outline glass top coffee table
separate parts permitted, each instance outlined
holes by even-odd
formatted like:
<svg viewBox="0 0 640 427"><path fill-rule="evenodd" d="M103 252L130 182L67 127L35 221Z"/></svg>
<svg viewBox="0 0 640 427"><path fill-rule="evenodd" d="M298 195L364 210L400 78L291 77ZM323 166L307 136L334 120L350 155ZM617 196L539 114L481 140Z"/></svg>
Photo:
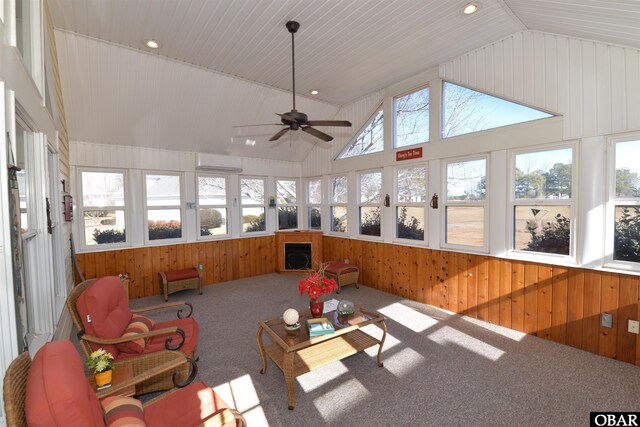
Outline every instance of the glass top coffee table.
<svg viewBox="0 0 640 427"><path fill-rule="evenodd" d="M257 342L261 357L263 366L260 372L265 375L267 367L267 355L283 373L288 392L288 408L293 411L295 405L294 382L295 377L355 354L375 345L379 345L377 360L378 367L382 367L381 352L386 336L386 318L378 313L356 306L355 314L348 316L338 316L335 311L324 313L323 317L329 319L334 326L336 332L311 338L306 325L306 320L311 318L309 311L300 313L301 328L295 332L290 332L285 329L285 323L281 317L259 322L259 326L257 334ZM378 324L384 332L380 340L361 330L361 328L371 324ZM273 343L265 346L262 339L265 332Z"/></svg>

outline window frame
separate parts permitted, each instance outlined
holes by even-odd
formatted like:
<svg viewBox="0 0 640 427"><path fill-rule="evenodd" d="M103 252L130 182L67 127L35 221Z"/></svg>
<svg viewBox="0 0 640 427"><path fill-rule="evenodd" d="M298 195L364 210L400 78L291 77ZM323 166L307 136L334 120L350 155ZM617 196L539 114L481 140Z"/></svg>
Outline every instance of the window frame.
<svg viewBox="0 0 640 427"><path fill-rule="evenodd" d="M393 115L392 120L393 125L392 142L392 150L403 150L420 145L429 143L431 138L430 120L431 106L430 104L429 107L427 121L427 140L413 144L402 146L397 146L397 121L396 100L421 91L427 89L428 91L428 98L430 102L431 89L428 83L394 96L392 97L392 111Z"/></svg>
<svg viewBox="0 0 640 427"><path fill-rule="evenodd" d="M305 191L306 213L307 218L306 225L307 230L322 230L323 217L322 206L324 200L323 185L323 181L322 177L313 177L305 179ZM320 203L311 203L309 196L310 196L309 185L312 181L318 181L320 186ZM311 228L311 217L310 213L312 208L317 208L320 212L320 218L321 224L319 228Z"/></svg>
<svg viewBox="0 0 640 427"><path fill-rule="evenodd" d="M428 225L429 181L429 172L428 163L421 162L407 165L398 165L393 168L394 173L393 178L393 210L394 220L393 241L405 244L416 244L422 246L428 246ZM411 169L413 168L423 168L425 171L425 186L424 190L425 198L425 202L399 202L398 197L399 193L398 188L398 171L404 169ZM424 232L423 240L402 238L398 237L398 207L409 207L422 207L424 211L424 222L423 226Z"/></svg>
<svg viewBox="0 0 640 427"><path fill-rule="evenodd" d="M578 156L576 143L562 143L515 150L510 150L508 161L509 173L509 183L508 187L509 195L507 199L507 234L508 241L506 245L508 255L511 258L541 262L548 262L552 261L561 264L573 263L576 259L577 225L577 197L578 191L577 182L578 164L577 166ZM515 185L516 155L559 150L568 148L572 149L572 169L571 198L563 199L539 198L533 199L517 199L515 195ZM528 205L545 206L569 206L570 212L570 238L568 255L524 250L515 248L515 212L516 206L530 206Z"/></svg>
<svg viewBox="0 0 640 427"><path fill-rule="evenodd" d="M604 244L605 253L603 258L604 266L613 269L637 273L640 272L640 262L617 260L614 259L615 217L615 210L616 206L636 206L640 207L640 197L635 198L631 197L620 198L616 197L616 144L625 142L638 141L640 144L640 133L636 132L627 134L615 136L611 136L607 138L606 146L608 150L607 166L607 187L606 202Z"/></svg>
<svg viewBox="0 0 640 427"><path fill-rule="evenodd" d="M78 185L78 199L76 203L78 214L78 223L81 251L112 250L112 249L132 247L132 226L130 213L130 197L131 191L129 184L129 169L114 168L79 167L76 172ZM124 204L122 207L116 206L84 206L84 188L82 182L82 177L84 172L91 173L120 173L123 175L124 197ZM123 210L125 221L125 241L117 243L109 243L90 245L86 245L86 232L84 224L84 215L85 211L110 210Z"/></svg>
<svg viewBox="0 0 640 427"><path fill-rule="evenodd" d="M254 236L265 235L269 233L268 222L268 208L267 185L267 177L249 175L247 176L239 176L238 179L239 213L239 225L240 235L245 237L248 236ZM260 207L264 208L265 222L265 230L249 232L245 232L243 229L243 208ZM263 184L263 203L261 204L256 203L246 204L242 202L242 181L257 179L262 180Z"/></svg>
<svg viewBox="0 0 640 427"><path fill-rule="evenodd" d="M467 156L446 158L441 160L441 171L442 195L441 199L442 211L440 217L441 223L440 230L441 228L440 247L443 249L460 250L458 251L473 253L489 253L490 204L490 153L479 153ZM447 172L449 163L456 163L469 162L479 160L485 160L485 180L486 184L485 197L483 201L448 200L447 191ZM451 243L447 242L447 207L483 207L484 214L483 225L483 246L464 245Z"/></svg>
<svg viewBox="0 0 640 427"><path fill-rule="evenodd" d="M329 233L338 236L347 236L349 232L349 206L349 187L350 181L348 172L343 174L331 175L329 177L328 194L329 216L329 223L327 229ZM333 183L336 178L343 178L343 176L346 180L346 184L347 192L346 194L347 198L347 202L334 202L333 194L332 191L333 187ZM346 212L347 223L344 232L338 231L333 230L333 207L341 207L345 208Z"/></svg>
<svg viewBox="0 0 640 427"><path fill-rule="evenodd" d="M229 176L220 174L197 173L195 177L196 205L196 230L197 240L205 241L229 238L231 235L232 218L229 188ZM224 234L202 236L200 231L201 227L201 208L226 208L226 228L227 232ZM200 177L209 178L223 178L225 181L225 198L226 204L200 204Z"/></svg>
<svg viewBox="0 0 640 427"><path fill-rule="evenodd" d="M151 246L178 243L186 241L186 219L184 202L185 198L185 191L184 174L179 172L161 171L146 170L142 172L142 179L143 191L142 195L144 222L143 226L144 236L143 240L145 245ZM179 176L180 186L180 201L179 205L162 205L154 206L150 209L147 202L147 175ZM180 210L181 232L181 237L177 238L149 240L149 229L148 224L149 218L148 214L150 210L174 210Z"/></svg>
<svg viewBox="0 0 640 427"><path fill-rule="evenodd" d="M376 169L361 170L357 172L357 208L358 227L357 234L360 239L382 240L384 235L384 201L385 195L383 188L384 173L382 168L374 168ZM362 176L368 174L374 174L376 173L380 174L380 190L379 188L380 200L378 203L368 202L362 202ZM362 228L362 219L361 208L374 207L379 208L380 216L380 235L378 236L374 235L362 234L361 230Z"/></svg>
<svg viewBox="0 0 640 427"><path fill-rule="evenodd" d="M374 111L363 125L355 133L353 137L349 139L349 140L336 156L333 160L335 161L352 159L370 155L384 153L386 148L385 143L384 130L385 126L384 111L384 103L381 103ZM382 114L382 150L370 152L346 157L341 157L354 143L364 131L376 118L380 114Z"/></svg>
<svg viewBox="0 0 640 427"><path fill-rule="evenodd" d="M276 203L276 218L277 216L276 230L298 230L301 228L300 225L300 180L297 178L279 177L274 178L275 183ZM296 201L295 203L279 203L278 198L278 181L291 181L295 183ZM280 219L279 212L281 207L296 207L296 227L292 228L280 228Z"/></svg>

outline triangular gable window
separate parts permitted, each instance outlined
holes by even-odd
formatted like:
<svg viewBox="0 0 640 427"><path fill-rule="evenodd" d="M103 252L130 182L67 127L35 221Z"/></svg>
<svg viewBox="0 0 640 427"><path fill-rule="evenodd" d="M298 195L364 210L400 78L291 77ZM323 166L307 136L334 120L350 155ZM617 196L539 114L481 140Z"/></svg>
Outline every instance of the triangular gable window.
<svg viewBox="0 0 640 427"><path fill-rule="evenodd" d="M363 155L383 151L384 147L383 130L383 111L381 105L358 133L346 146L336 159L341 159Z"/></svg>
<svg viewBox="0 0 640 427"><path fill-rule="evenodd" d="M546 118L554 116L549 113L489 95L447 82L443 82L443 96L442 137L446 138L499 127Z"/></svg>

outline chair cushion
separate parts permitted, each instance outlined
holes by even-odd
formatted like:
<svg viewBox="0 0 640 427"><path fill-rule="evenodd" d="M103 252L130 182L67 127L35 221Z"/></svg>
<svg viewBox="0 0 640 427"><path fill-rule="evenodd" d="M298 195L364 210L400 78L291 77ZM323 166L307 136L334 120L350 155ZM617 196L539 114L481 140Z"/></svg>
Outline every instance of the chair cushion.
<svg viewBox="0 0 640 427"><path fill-rule="evenodd" d="M179 270L171 271L166 271L165 274L168 282L169 282L194 278L198 278L198 271L193 268L188 269Z"/></svg>
<svg viewBox="0 0 640 427"><path fill-rule="evenodd" d="M140 334L147 333L152 329L155 323L153 320L141 315L133 314L130 322L122 336L123 337L135 336ZM143 352L146 346L147 338L142 338L115 345L119 350L126 353L139 354Z"/></svg>
<svg viewBox="0 0 640 427"><path fill-rule="evenodd" d="M325 269L325 272L336 275L340 269L347 267L351 267L340 272L340 274L350 273L353 272L357 272L358 268L357 267L352 265L339 262L335 262L328 264Z"/></svg>
<svg viewBox="0 0 640 427"><path fill-rule="evenodd" d="M27 380L25 409L28 426L104 426L102 409L94 391L85 377L83 364L78 352L69 340L49 342L39 350L32 361Z"/></svg>
<svg viewBox="0 0 640 427"><path fill-rule="evenodd" d="M156 323L152 330L157 330L170 327L177 327L183 330L185 334L185 342L180 349L187 356L191 355L195 350L198 340L199 332L198 323L192 318L185 318L183 319L176 319L169 321ZM144 353L154 352L165 349L165 343L166 335L151 337L148 341ZM181 342L182 338L179 334L172 334L173 340L171 345L176 345Z"/></svg>
<svg viewBox="0 0 640 427"><path fill-rule="evenodd" d="M81 294L76 303L77 308L87 334L101 338L110 339L122 337L131 320L132 316L121 280L116 276L101 277L93 283ZM90 343L90 346L94 351L101 347L112 354L117 361L120 351L113 345L101 345Z"/></svg>
<svg viewBox="0 0 640 427"><path fill-rule="evenodd" d="M107 426L112 427L127 427L146 426L144 419L144 411L141 402L137 399L130 397L114 396L110 396L105 398L100 402L104 411L104 416Z"/></svg>
<svg viewBox="0 0 640 427"><path fill-rule="evenodd" d="M155 402L145 407L144 415L146 424L155 427L194 426L200 424L204 419L222 409L228 408L228 405L209 387L205 383L200 381L178 390ZM234 426L237 424L233 421L224 425Z"/></svg>

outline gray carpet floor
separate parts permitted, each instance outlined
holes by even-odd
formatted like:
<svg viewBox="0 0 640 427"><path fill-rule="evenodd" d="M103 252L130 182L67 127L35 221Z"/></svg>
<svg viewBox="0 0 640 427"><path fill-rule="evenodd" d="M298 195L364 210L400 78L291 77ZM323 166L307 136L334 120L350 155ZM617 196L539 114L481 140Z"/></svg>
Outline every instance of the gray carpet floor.
<svg viewBox="0 0 640 427"><path fill-rule="evenodd" d="M258 321L278 316L291 306L301 311L308 307L308 298L297 294L299 276L271 274L204 287L202 296L191 290L170 295L170 301L189 300L194 306L194 315L200 324L199 365L198 379L206 382L246 416L249 426L384 426L388 425L439 426L588 426L590 411L640 411L640 368L441 310L366 287L345 286L337 299L346 299L364 307L380 311L387 317L388 336L382 352L384 367L378 369L376 362L377 347L298 377L295 384L296 410L288 411L286 388L282 372L270 361L265 375L260 374L261 362L256 342ZM132 307L164 302L161 296L132 301ZM382 334L378 328L371 326L367 328L371 334Z"/></svg>

